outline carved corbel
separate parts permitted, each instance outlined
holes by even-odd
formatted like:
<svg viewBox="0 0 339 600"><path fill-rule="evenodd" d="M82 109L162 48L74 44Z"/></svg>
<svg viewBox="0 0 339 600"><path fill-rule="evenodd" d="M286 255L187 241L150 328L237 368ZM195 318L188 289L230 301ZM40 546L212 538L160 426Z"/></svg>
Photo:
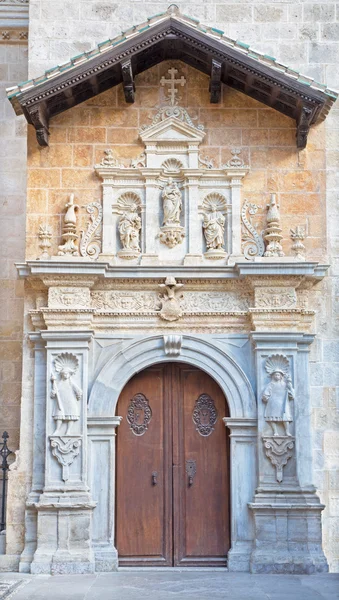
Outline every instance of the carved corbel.
<svg viewBox="0 0 339 600"><path fill-rule="evenodd" d="M46 104L42 103L43 104L34 105L28 109L28 118L29 122L33 125L36 130L36 134L37 140L40 146L45 147L49 146L49 115L47 109Z"/></svg>
<svg viewBox="0 0 339 600"><path fill-rule="evenodd" d="M266 455L269 459L276 470L276 479L279 484L283 481L283 468L287 463L289 459L293 456L294 442L294 438L290 436L276 436L268 437L264 436L263 441Z"/></svg>
<svg viewBox="0 0 339 600"><path fill-rule="evenodd" d="M82 441L81 436L73 437L68 437L50 436L50 441L52 454L56 459L62 468L62 480L66 483L69 479L70 473L69 468L73 463L75 459L79 454Z"/></svg>
<svg viewBox="0 0 339 600"><path fill-rule="evenodd" d="M209 87L210 97L210 103L219 103L221 98L221 81L222 63L216 60L212 59L211 74Z"/></svg>
<svg viewBox="0 0 339 600"><path fill-rule="evenodd" d="M312 115L313 112L312 109L305 106L304 105L301 109L299 117L297 120L297 130L296 134L297 144L297 149L301 150L305 148L307 143L307 139L311 123Z"/></svg>
<svg viewBox="0 0 339 600"><path fill-rule="evenodd" d="M133 76L133 72L131 63L130 59L121 64L122 75L123 81L123 87L124 91L125 99L127 103L134 103L135 99L135 85Z"/></svg>

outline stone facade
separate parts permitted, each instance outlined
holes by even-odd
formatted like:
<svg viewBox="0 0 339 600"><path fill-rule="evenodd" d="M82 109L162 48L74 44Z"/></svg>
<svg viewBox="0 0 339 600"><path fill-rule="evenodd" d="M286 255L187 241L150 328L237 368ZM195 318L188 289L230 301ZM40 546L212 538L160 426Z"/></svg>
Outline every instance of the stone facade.
<svg viewBox="0 0 339 600"><path fill-rule="evenodd" d="M37 333L25 341L21 443L21 461L11 477L6 564L17 566L25 544L20 569L29 570L35 549L34 542L35 513L44 465L38 463L25 523L29 535L24 543L23 513L27 487L31 487L32 427L43 437L39 422L33 422L32 342L35 346L35 389L45 379L45 352L75 352L74 343L59 333L77 316L79 330L96 329L96 340L90 344L91 386L96 378L89 407L89 440L97 440L104 430L110 450L109 460L114 461L114 437L117 421L104 419L105 409L92 414L93 399L112 386L103 371L105 363L119 363L123 335L145 336L145 365L168 356L163 335L182 335L180 360L206 354L189 335L203 334L215 353L220 345L241 367L245 378L258 393L259 435L256 439L255 414L235 406L230 421L234 452L244 452L239 459L251 465L253 445L258 444L260 492L254 500L254 480L243 490L240 482L233 489L245 503L233 523L234 547L229 559L231 569L271 570L269 551L261 552L260 533L270 521L279 524L281 538L271 538L272 548L279 542L281 553L275 570L321 570L326 567L318 548L320 505L314 501L313 483L325 508L322 515L324 550L331 570L338 570L339 541L336 523L338 516L338 336L336 314L337 292L337 187L338 111L335 105L324 123L311 129L306 150L298 152L295 145L295 124L288 118L243 95L224 87L220 106L209 104L208 77L180 62L175 65L187 81L180 103L195 121L204 125L206 134L200 146L201 170L220 167L231 160L233 148L241 148L240 158L250 170L243 180L242 198L258 206L255 214L246 213L259 233L266 227L266 207L273 192L279 198L283 253L292 257L290 231L298 226L305 228L305 271L286 265L284 274L271 271L265 280L255 270L242 272L246 283L213 284L214 306L207 309L206 304L195 311L187 307L202 282L194 282L198 271L192 272L184 288L184 319L168 325L158 317L159 307L145 308L134 323L133 298L137 293L132 284L119 283L133 321L126 315L117 291L101 280L104 270L91 271L84 282L76 275L53 282L53 273L28 271L25 297L26 315L30 309L36 331L47 326L52 332L44 339ZM61 241L66 203L73 192L78 206L77 231L86 230L89 217L84 206L102 200L101 182L95 171L109 148L117 162L127 167L145 150L138 133L142 125L150 124L165 94L158 82L172 64L165 62L136 77L136 102L128 107L120 85L52 119L49 149L38 148L33 128L28 130L27 260L34 260L42 254L37 235L40 225L51 227L51 255L56 255ZM336 87L338 53L336 3L214 3L196 4L180 3L181 10L223 30L232 37L248 42L255 48L275 56L308 75ZM121 5L99 2L64 2L69 18L65 27L64 12L53 1L30 0L29 74L30 78L130 26L168 6L130 1ZM260 394L268 381L264 365L269 354L286 354L291 366L296 397L304 400L297 410L293 440L295 453L282 468L290 504L286 517L286 506L272 501L269 488L276 489L275 469L268 455L275 448L264 448ZM116 554L109 535L104 552L84 553L75 559L81 571L116 567ZM48 494L39 500L40 527L52 527L60 507L50 507L54 501ZM305 524L297 521L301 505L319 558L313 563L302 556ZM40 547L31 567L36 573L50 569L50 551ZM117 393L137 366L133 343L124 346L132 371L125 365ZM92 500L79 491L85 533L92 513L97 520ZM331 265L329 273L322 281L306 265L313 261ZM19 349L20 329L6 340L6 359ZM150 273L144 287L147 296L157 298L159 273L155 282ZM9 138L6 148L13 146L13 127L19 127L8 105ZM56 571L67 570L71 561L61 551L55 562ZM86 356L88 340L83 336L76 346L76 355ZM21 161L15 146L15 164L22 175L26 165L23 148ZM228 303L227 323L217 307L220 300ZM272 337L267 311L274 311L275 327ZM43 410L44 398L41 394L33 402ZM12 253L6 260L6 278L15 276L8 271ZM220 384L230 397L230 391L220 373ZM302 380L307 375L310 382L310 396ZM5 429L18 428L18 420L10 427L4 417ZM53 466L58 478L61 468L54 459ZM253 519L249 521L246 502L250 503ZM32 323L26 318L26 332L32 332ZM22 259L19 247L12 259ZM184 272L178 269L178 280L184 280ZM83 450L87 433L81 430ZM311 424L306 421L310 407L312 411ZM287 567L286 554L295 567ZM162 282L167 274L168 267L161 272ZM310 350L309 368L304 360ZM249 335L255 352L250 353ZM313 458L313 475L308 468ZM317 333L314 343L309 333ZM256 547L249 549L255 536ZM212 286L206 275L204 284Z"/></svg>

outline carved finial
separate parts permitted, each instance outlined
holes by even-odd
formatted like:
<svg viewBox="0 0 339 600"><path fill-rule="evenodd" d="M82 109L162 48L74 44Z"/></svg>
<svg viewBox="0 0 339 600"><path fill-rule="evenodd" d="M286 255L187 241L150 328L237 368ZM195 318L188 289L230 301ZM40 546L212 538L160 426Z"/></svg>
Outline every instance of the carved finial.
<svg viewBox="0 0 339 600"><path fill-rule="evenodd" d="M124 168L124 165L119 163L119 161L115 157L112 149L106 149L104 152L105 156L101 159L100 166L110 167L123 168Z"/></svg>
<svg viewBox="0 0 339 600"><path fill-rule="evenodd" d="M39 260L45 260L50 258L49 255L48 250L51 246L51 242L50 241L52 237L52 233L51 228L47 225L40 224L38 232L38 237L40 241L39 246L40 247L42 251L41 255L36 259Z"/></svg>
<svg viewBox="0 0 339 600"><path fill-rule="evenodd" d="M228 162L221 166L224 168L237 167L235 168L245 167L244 161L240 158L241 148L233 148L231 151L232 157Z"/></svg>
<svg viewBox="0 0 339 600"><path fill-rule="evenodd" d="M285 256L280 242L284 238L281 234L282 230L280 226L280 220L279 205L276 200L276 194L271 194L270 202L267 206L268 210L267 215L267 226L264 233L264 238L267 244L265 253L264 254L265 257L280 257Z"/></svg>
<svg viewBox="0 0 339 600"><path fill-rule="evenodd" d="M174 3L170 5L169 6L166 12L171 15L176 15L180 14L180 10L178 6Z"/></svg>
<svg viewBox="0 0 339 600"><path fill-rule="evenodd" d="M62 236L64 244L60 245L58 255L60 256L64 255L68 255L79 256L78 248L75 243L78 239L78 235L76 233L76 216L75 211L79 209L78 205L74 203L74 196L73 192L70 196L69 201L65 204L66 212L64 216L64 224Z"/></svg>
<svg viewBox="0 0 339 600"><path fill-rule="evenodd" d="M295 260L305 261L305 245L302 243L306 236L305 227L301 226L296 226L295 229L290 229L290 235L293 242L291 249L295 256Z"/></svg>
<svg viewBox="0 0 339 600"><path fill-rule="evenodd" d="M177 84L183 87L186 83L186 79L182 76L176 79L175 75L179 72L176 68L172 67L168 69L169 79L166 79L163 75L159 82L163 86L168 85L169 87L168 95L166 99L172 107L173 106L177 105L180 98L177 94L178 94L178 89L174 86Z"/></svg>

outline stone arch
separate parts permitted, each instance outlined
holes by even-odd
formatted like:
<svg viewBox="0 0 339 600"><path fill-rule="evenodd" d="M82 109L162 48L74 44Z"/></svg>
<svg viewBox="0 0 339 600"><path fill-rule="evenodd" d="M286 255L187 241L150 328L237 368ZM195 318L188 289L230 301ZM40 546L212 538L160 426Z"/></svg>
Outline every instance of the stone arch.
<svg viewBox="0 0 339 600"><path fill-rule="evenodd" d="M211 342L192 335L183 335L180 354L176 356L166 354L164 348L164 335L157 335L135 340L115 353L101 370L93 385L89 400L88 417L105 416L115 416L116 405L121 391L134 374L156 363L176 361L193 365L209 374L219 385L223 391L228 402L231 418L245 418L254 419L257 415L257 408L254 393L250 383L244 372L229 354Z"/></svg>

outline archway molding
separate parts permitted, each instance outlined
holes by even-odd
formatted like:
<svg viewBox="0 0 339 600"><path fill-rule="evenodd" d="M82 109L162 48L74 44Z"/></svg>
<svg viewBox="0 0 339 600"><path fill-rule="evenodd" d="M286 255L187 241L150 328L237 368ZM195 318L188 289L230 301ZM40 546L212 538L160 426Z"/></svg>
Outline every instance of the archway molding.
<svg viewBox="0 0 339 600"><path fill-rule="evenodd" d="M183 335L182 340L180 354L174 356L165 353L163 334L130 341L130 344L126 345L112 356L101 370L93 385L89 400L88 417L115 416L116 407L119 396L123 388L133 375L152 365L162 362L170 362L177 361L195 366L210 375L219 385L223 391L228 403L231 418L252 419L257 418L257 405L252 387L246 375L233 358L223 349L215 345L211 341L190 335Z"/></svg>

